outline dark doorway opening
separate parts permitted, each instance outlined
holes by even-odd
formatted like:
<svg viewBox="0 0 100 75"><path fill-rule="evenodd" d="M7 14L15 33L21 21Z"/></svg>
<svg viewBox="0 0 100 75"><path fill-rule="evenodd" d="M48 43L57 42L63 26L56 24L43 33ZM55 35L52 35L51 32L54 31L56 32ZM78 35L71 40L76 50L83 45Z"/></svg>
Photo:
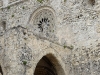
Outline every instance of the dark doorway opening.
<svg viewBox="0 0 100 75"><path fill-rule="evenodd" d="M45 56L43 57L42 58L38 63L35 70L34 75L57 75L57 73L53 63L48 59L49 58Z"/></svg>

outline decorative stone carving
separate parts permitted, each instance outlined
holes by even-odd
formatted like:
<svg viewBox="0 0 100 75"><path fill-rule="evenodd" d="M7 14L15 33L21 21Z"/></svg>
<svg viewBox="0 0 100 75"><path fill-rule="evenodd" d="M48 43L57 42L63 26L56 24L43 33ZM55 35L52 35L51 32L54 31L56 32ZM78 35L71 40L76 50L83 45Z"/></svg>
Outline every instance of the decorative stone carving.
<svg viewBox="0 0 100 75"><path fill-rule="evenodd" d="M52 37L54 32L54 28L55 22L53 13L49 10L48 9L44 9L40 11L35 15L33 22L33 27L32 25L34 33L39 36L44 37L50 37L51 38Z"/></svg>

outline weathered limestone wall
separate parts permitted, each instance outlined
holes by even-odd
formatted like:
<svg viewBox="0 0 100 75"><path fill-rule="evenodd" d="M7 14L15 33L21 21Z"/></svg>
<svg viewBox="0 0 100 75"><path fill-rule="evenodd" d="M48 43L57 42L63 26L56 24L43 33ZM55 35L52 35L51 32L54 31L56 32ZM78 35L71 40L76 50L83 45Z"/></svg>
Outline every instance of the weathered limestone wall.
<svg viewBox="0 0 100 75"><path fill-rule="evenodd" d="M69 69L69 67L66 67L65 69L65 62L64 64L65 59L68 60L66 59L70 60L71 59L66 57L68 57L72 54L71 53L70 49L66 48L64 48L64 47L53 43L46 40L41 39L35 36L34 36L32 32L28 31L28 29L25 29L21 27L15 27L11 29L6 32L4 36L6 37L5 39L5 43L6 47L4 51L4 55L5 54L3 58L4 59L3 61L4 63L2 64L4 68L4 75L26 75L24 74L29 75L34 74L35 69L36 65L42 57L48 54L50 54L54 56L57 60L59 62L55 62L55 60L51 58L51 61L54 63L58 73L58 75L66 74L65 75L69 73L66 70L66 68ZM25 65L24 62L27 62ZM11 33L13 34L10 34Z"/></svg>
<svg viewBox="0 0 100 75"><path fill-rule="evenodd" d="M99 75L100 73L100 20L100 1L98 0L65 0L67 1L61 0L46 0L42 3L41 3L36 0L27 0L19 2L21 0L6 0L6 2L4 2L0 1L0 50L0 54L1 60L0 58L0 63L4 72L4 75L32 75L34 72L36 65L41 58L49 53L53 55L58 61L60 65L61 66L56 66L59 75L61 75L65 73L65 75ZM49 17L54 19L51 24L55 24L50 28L52 29L53 27L53 32L50 32L48 37L46 37L44 33L42 38L41 36L40 38L40 32L33 30L35 26L34 22L35 22L35 14L38 14L39 11L40 13L42 9L50 10L52 15L53 13L53 17ZM28 61L26 65L23 64L24 61ZM42 19L37 19L36 21L40 21ZM51 38L51 35L55 37ZM58 68L62 68L63 69L58 69ZM38 17L41 18L41 17L42 16Z"/></svg>

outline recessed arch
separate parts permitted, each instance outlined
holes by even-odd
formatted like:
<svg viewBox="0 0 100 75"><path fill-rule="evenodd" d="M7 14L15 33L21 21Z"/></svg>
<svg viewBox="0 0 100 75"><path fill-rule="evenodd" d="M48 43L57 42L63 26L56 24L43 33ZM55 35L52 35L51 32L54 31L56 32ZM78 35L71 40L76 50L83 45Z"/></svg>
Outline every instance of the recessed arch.
<svg viewBox="0 0 100 75"><path fill-rule="evenodd" d="M64 69L58 60L53 54L49 53L49 54L44 55L39 61L36 66L34 73L34 75L42 75L40 74L44 75L45 73L49 73L46 75L65 75ZM63 64L63 63L62 62L62 64ZM39 74L39 72L40 72L40 73Z"/></svg>

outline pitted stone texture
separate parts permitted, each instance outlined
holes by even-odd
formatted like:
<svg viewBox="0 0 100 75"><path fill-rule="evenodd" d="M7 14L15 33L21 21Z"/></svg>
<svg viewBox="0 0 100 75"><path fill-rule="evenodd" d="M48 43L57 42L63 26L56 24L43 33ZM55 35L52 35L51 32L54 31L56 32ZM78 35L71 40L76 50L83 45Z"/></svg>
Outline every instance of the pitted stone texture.
<svg viewBox="0 0 100 75"><path fill-rule="evenodd" d="M0 22L2 22L1 19L6 21L6 26L4 31L4 26L0 24L0 32L4 32L3 33L0 37L0 59L1 57L0 62L3 69L4 75L33 75L36 66L40 59L44 56L51 53L58 61L59 65L54 62L56 66L56 67L60 74L61 75L64 75L64 73L62 74L60 73L65 71L65 74L66 75L99 75L100 73L100 34L99 29L100 21L100 0L95 0L95 3L91 4L90 0L66 0L64 3L64 0L46 0L41 3L36 0L25 0L25 1L13 4L2 9L0 9ZM40 11L35 14L35 13L38 9L42 10ZM69 49L66 47L71 47L72 45L73 49ZM45 36L48 32L50 36ZM45 17L48 18L44 22ZM5 0L6 5L8 0ZM35 18L31 19L33 15ZM44 8L48 8L49 10L45 9L45 11ZM25 64L23 64L27 61L26 66ZM50 10L54 10L53 13ZM51 21L48 23L49 19ZM54 19L56 20L52 20L52 18ZM50 23L50 27L48 26ZM22 61L26 61L24 63ZM44 13L48 12L47 13L47 14ZM37 25L40 24L40 26ZM54 31L54 32L51 31L55 30ZM60 71L63 70L65 70L64 71ZM29 22L31 21L32 23ZM34 25L37 24L36 26ZM36 32L35 30L36 27ZM53 34L53 39L52 37Z"/></svg>
<svg viewBox="0 0 100 75"><path fill-rule="evenodd" d="M23 49L18 52L18 56L16 57L20 57L17 59L19 59L21 64L29 66L30 68L32 66L32 62L31 64L32 58L32 51L29 47L28 48L25 44L24 47L21 48ZM27 64L25 64L25 63L26 63Z"/></svg>

